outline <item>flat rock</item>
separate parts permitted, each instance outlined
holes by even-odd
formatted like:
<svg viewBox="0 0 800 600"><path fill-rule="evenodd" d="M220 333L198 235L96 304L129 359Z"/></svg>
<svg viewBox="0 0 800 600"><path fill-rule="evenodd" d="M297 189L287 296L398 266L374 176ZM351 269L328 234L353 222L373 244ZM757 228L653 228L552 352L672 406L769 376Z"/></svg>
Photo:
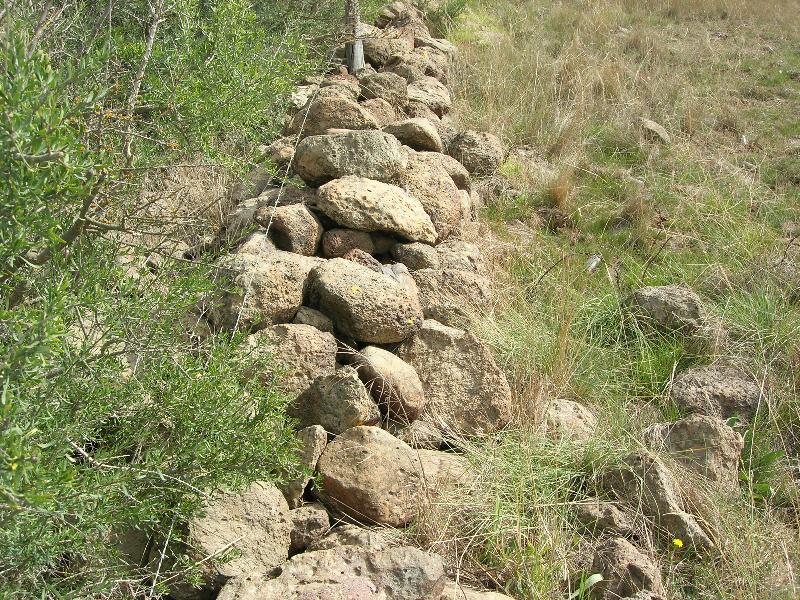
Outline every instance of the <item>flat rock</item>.
<svg viewBox="0 0 800 600"><path fill-rule="evenodd" d="M360 351L356 359L358 374L382 411L395 421L410 422L416 419L425 405L425 397L420 379L413 367L390 352L375 346L367 346Z"/></svg>
<svg viewBox="0 0 800 600"><path fill-rule="evenodd" d="M329 433L337 435L352 427L360 425L376 425L380 423L380 412L358 376L356 370L348 366L343 366L331 374L319 376L313 382L310 387L293 402L288 411L289 415L297 419L301 427L320 425Z"/></svg>
<svg viewBox="0 0 800 600"><path fill-rule="evenodd" d="M724 488L733 491L738 489L739 462L744 445L742 436L720 419L703 415L694 415L676 422L655 424L644 431L643 438L651 449L668 454L691 470L719 484Z"/></svg>
<svg viewBox="0 0 800 600"><path fill-rule="evenodd" d="M419 151L443 152L443 144L436 127L432 122L425 118L417 117L403 120L384 126L382 130L387 133L393 135L405 145Z"/></svg>
<svg viewBox="0 0 800 600"><path fill-rule="evenodd" d="M383 550L395 545L387 533L389 530L380 527L368 528L348 523L344 523L337 526L322 538L312 543L308 549L312 551L334 548L342 546L356 546L376 550Z"/></svg>
<svg viewBox="0 0 800 600"><path fill-rule="evenodd" d="M351 131L336 135L318 135L306 137L298 145L295 156L294 171L310 186L319 186L333 179L351 175L387 182L395 182L408 164L408 157L402 150L402 145L394 136L380 131Z"/></svg>
<svg viewBox="0 0 800 600"><path fill-rule="evenodd" d="M332 318L338 330L359 341L376 344L384 344L402 341L418 330L422 323L423 315L416 289L397 279L374 271L350 261L338 258L327 261L312 273L309 286L309 297L313 306Z"/></svg>
<svg viewBox="0 0 800 600"><path fill-rule="evenodd" d="M318 189L317 208L339 225L346 228L369 232L383 232L393 234L411 241L421 241L431 243L436 240L436 232L434 226L420 201L406 193L403 189L396 186L357 176L348 176L331 181Z"/></svg>
<svg viewBox="0 0 800 600"><path fill-rule="evenodd" d="M670 394L672 401L681 408L693 413L705 414L723 419L736 418L745 423L752 421L761 402L766 400L765 393L755 381L743 371L734 367L708 366L689 369L678 374L671 385Z"/></svg>
<svg viewBox="0 0 800 600"><path fill-rule="evenodd" d="M494 432L503 428L511 420L512 406L512 396L506 377L496 364L489 348L474 335L459 329L448 327L432 320L426 320L419 332L400 346L397 352L399 357L413 366L419 375L427 401L422 418L437 425L442 431L452 430L469 435Z"/></svg>
<svg viewBox="0 0 800 600"><path fill-rule="evenodd" d="M446 581L443 564L440 558L412 547L402 546L378 550L361 548L354 546L343 546L335 548L299 554L284 564L280 575L273 579L258 576L237 578L228 583L218 596L218 600L307 600L314 599L337 600L393 600L436 599L440 597Z"/></svg>
<svg viewBox="0 0 800 600"><path fill-rule="evenodd" d="M489 591L481 591L460 585L453 582L448 582L442 595L440 600L514 600L511 597L497 592Z"/></svg>
<svg viewBox="0 0 800 600"><path fill-rule="evenodd" d="M397 527L405 526L416 516L424 490L416 451L384 430L376 427L362 426L347 430L328 445L318 463L321 486L317 493L325 505L359 522Z"/></svg>

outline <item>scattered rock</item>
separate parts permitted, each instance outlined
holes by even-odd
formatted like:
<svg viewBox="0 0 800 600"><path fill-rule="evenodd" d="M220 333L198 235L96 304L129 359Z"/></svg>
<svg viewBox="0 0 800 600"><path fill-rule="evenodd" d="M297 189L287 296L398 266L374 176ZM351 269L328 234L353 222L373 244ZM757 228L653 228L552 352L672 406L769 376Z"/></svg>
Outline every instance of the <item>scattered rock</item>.
<svg viewBox="0 0 800 600"><path fill-rule="evenodd" d="M442 434L437 427L430 423L420 420L416 420L409 424L401 423L389 423L389 430L396 437L415 449L436 450L441 450L445 442Z"/></svg>
<svg viewBox="0 0 800 600"><path fill-rule="evenodd" d="M376 250L372 238L369 233L365 232L348 229L332 229L325 232L322 239L322 251L324 256L328 258L342 257L352 250L357 249L361 250L369 254L375 254Z"/></svg>
<svg viewBox="0 0 800 600"><path fill-rule="evenodd" d="M411 272L418 289L423 312L426 319L433 319L448 326L465 327L470 323L474 315L482 312L491 304L492 296L489 279L475 272L450 269L422 269Z"/></svg>
<svg viewBox="0 0 800 600"><path fill-rule="evenodd" d="M613 504L599 501L593 501L577 504L575 512L578 521L591 535L598 535L602 533L610 533L621 536L631 535L633 531L633 525L628 515Z"/></svg>
<svg viewBox="0 0 800 600"><path fill-rule="evenodd" d="M288 506L282 494L274 485L264 482L257 482L241 493L219 493L214 495L206 506L203 516L193 519L189 525L189 541L199 560L218 555L231 549L238 553L231 560L223 564L207 561L202 564L207 588L218 589L228 578L268 572L286 561L289 553L291 526Z"/></svg>
<svg viewBox="0 0 800 600"><path fill-rule="evenodd" d="M418 333L400 346L397 353L399 357L413 366L421 379L427 403L422 417L446 431L450 429L469 435L494 432L503 428L511 419L512 403L511 392L505 376L496 364L489 348L471 333L442 325L436 321L426 320Z"/></svg>
<svg viewBox="0 0 800 600"><path fill-rule="evenodd" d="M392 246L390 253L392 257L400 263L405 265L411 271L422 269L438 269L440 265L439 255L436 248L427 244L416 242L411 243L399 243Z"/></svg>
<svg viewBox="0 0 800 600"><path fill-rule="evenodd" d="M340 226L367 232L388 232L412 241L423 241L431 243L436 240L436 232L430 218L426 213L421 203L398 187L388 184L360 177L348 176L331 181L318 189L317 207Z"/></svg>
<svg viewBox="0 0 800 600"><path fill-rule="evenodd" d="M420 201L425 211L429 215L438 235L438 240L445 240L458 226L462 217L461 200L458 189L447 171L442 167L423 157L418 153L408 150L407 168L401 175L401 186L412 196Z"/></svg>
<svg viewBox="0 0 800 600"><path fill-rule="evenodd" d="M375 346L368 346L361 350L357 358L357 367L359 376L384 413L394 420L402 422L410 422L416 419L426 404L421 382L414 368L390 352Z"/></svg>
<svg viewBox="0 0 800 600"><path fill-rule="evenodd" d="M379 98L384 99L394 106L403 106L408 102L407 84L406 80L399 75L389 72L371 72L360 79L362 97L368 100Z"/></svg>
<svg viewBox="0 0 800 600"><path fill-rule="evenodd" d="M443 145L437 129L433 123L427 119L418 117L407 119L385 126L382 131L393 135L404 144L418 151L426 151L441 152L443 149Z"/></svg>
<svg viewBox="0 0 800 600"><path fill-rule="evenodd" d="M655 141L659 141L664 144L667 145L671 144L671 137L667 131L663 126L652 120L645 118L641 118L639 119L642 129L646 135Z"/></svg>
<svg viewBox="0 0 800 600"><path fill-rule="evenodd" d="M266 206L259 209L254 216L255 222L265 228L276 246L281 250L309 256L315 255L323 233L323 229L318 219L303 203L277 207Z"/></svg>
<svg viewBox="0 0 800 600"><path fill-rule="evenodd" d="M243 350L256 361L260 362L268 356L268 370L255 373L270 386L273 382L277 370L280 374L280 381L283 391L293 398L306 390L317 377L333 373L335 369L337 345L334 336L309 325L295 324L282 324L265 329L248 337Z"/></svg>
<svg viewBox="0 0 800 600"><path fill-rule="evenodd" d="M379 124L373 115L354 100L336 95L326 96L321 95L316 98L305 108L299 111L293 118L287 130L288 134L297 134L302 138L324 134L329 129L366 130L379 128Z"/></svg>
<svg viewBox="0 0 800 600"><path fill-rule="evenodd" d="M322 539L330 529L330 520L327 511L320 503L310 503L289 511L291 522L291 535L290 554L296 554L304 551L312 544Z"/></svg>
<svg viewBox="0 0 800 600"><path fill-rule="evenodd" d="M448 146L448 153L456 159L471 173L482 175L489 175L495 172L502 162L505 156L505 150L499 139L495 135L484 132L470 131L459 133Z"/></svg>
<svg viewBox="0 0 800 600"><path fill-rule="evenodd" d="M382 98L375 98L363 102L362 106L372 114L380 126L383 127L398 120L398 112L396 108L386 100Z"/></svg>
<svg viewBox="0 0 800 600"><path fill-rule="evenodd" d="M220 274L226 282L222 287L224 291L214 303L208 319L218 330L256 330L272 324L290 322L302 304L311 270L324 260L276 250L265 256L258 256L246 254L228 255L219 260ZM233 289L228 289L227 281L232 284Z"/></svg>
<svg viewBox="0 0 800 600"><path fill-rule="evenodd" d="M342 134L310 136L302 140L297 147L294 164L294 171L309 185L318 186L331 180L349 175L353 175L386 182L393 182L407 166L408 160L400 142L393 136L380 131L353 131Z"/></svg>
<svg viewBox="0 0 800 600"><path fill-rule="evenodd" d="M422 310L416 290L392 277L376 273L365 267L340 258L328 260L316 270L312 270L309 287L309 296L312 305L333 319L338 330L355 339L366 343L383 344L402 341L419 329L423 320Z"/></svg>
<svg viewBox="0 0 800 600"><path fill-rule="evenodd" d="M548 404L545 417L548 431L558 438L582 442L590 440L594 434L597 426L597 418L588 408L574 401L563 399L555 399Z"/></svg>
<svg viewBox="0 0 800 600"><path fill-rule="evenodd" d="M754 417L764 394L758 384L744 372L736 368L720 366L709 366L689 369L676 376L670 388L671 399L680 408L696 413L705 414L723 419L736 418L745 423L750 422Z"/></svg>
<svg viewBox="0 0 800 600"><path fill-rule="evenodd" d="M299 468L306 469L308 473L285 483L281 486L281 490L287 502L290 509L297 509L302 503L302 499L306 488L311 480L311 475L315 470L318 461L327 444L327 434L323 427L315 425L301 429L296 433L300 444Z"/></svg>
<svg viewBox="0 0 800 600"><path fill-rule="evenodd" d="M657 326L668 331L679 332L690 334L697 332L704 325L706 317L702 302L697 294L687 287L670 285L668 286L653 286L643 288L634 292L631 298L630 305L645 319Z"/></svg>
<svg viewBox="0 0 800 600"><path fill-rule="evenodd" d="M310 545L308 549L312 551L328 549L343 546L357 546L377 550L383 550L388 548L392 545L385 528L377 528L371 529L345 523L333 529L324 537Z"/></svg>
<svg viewBox="0 0 800 600"><path fill-rule="evenodd" d="M406 444L380 428L363 426L349 429L329 444L318 463L321 485L318 495L327 506L357 521L396 527L401 527L409 523L415 516L422 499L423 489L416 452Z"/></svg>
<svg viewBox="0 0 800 600"><path fill-rule="evenodd" d="M293 320L293 324L299 324L310 325L323 332L333 333L333 323L331 319L319 311L302 305L298 310Z"/></svg>
<svg viewBox="0 0 800 600"><path fill-rule="evenodd" d="M380 423L380 412L353 368L348 366L343 366L334 373L317 377L308 389L296 399L289 408L289 414L298 420L302 428L311 425L320 425L329 433L337 435L352 427L360 425L376 425Z"/></svg>
<svg viewBox="0 0 800 600"><path fill-rule="evenodd" d="M441 116L449 111L452 105L452 102L449 91L445 85L436 78L428 76L423 76L416 79L408 85L408 95L409 101L414 101L419 102L427 106L437 115Z"/></svg>
<svg viewBox="0 0 800 600"><path fill-rule="evenodd" d="M641 591L650 590L663 595L664 589L660 572L655 563L624 538L612 538L600 546L596 551L591 569L591 573L601 573L604 579L590 588L591 597L601 600L611 600L634 595Z"/></svg>
<svg viewBox="0 0 800 600"><path fill-rule="evenodd" d="M738 479L739 461L744 445L742 436L720 419L703 415L694 415L673 423L662 423L651 426L644 433L644 439L653 450L666 452L690 469L718 483L725 488L731 490L738 490Z"/></svg>
<svg viewBox="0 0 800 600"><path fill-rule="evenodd" d="M361 548L354 546L342 546L335 548L299 554L283 565L280 575L272 579L263 576L239 577L229 582L218 596L218 600L303 600L318 599L343 600L348 599L371 600L403 600L440 598L446 579L441 558L412 547L402 546L378 550Z"/></svg>
<svg viewBox="0 0 800 600"><path fill-rule="evenodd" d="M665 465L653 455L643 450L632 454L625 458L619 468L610 471L603 476L603 486L616 495L621 502L626 502L656 522L663 536L668 540L679 539L687 546L692 545L699 551L707 550L715 546L693 516L685 512L678 485L674 477Z"/></svg>

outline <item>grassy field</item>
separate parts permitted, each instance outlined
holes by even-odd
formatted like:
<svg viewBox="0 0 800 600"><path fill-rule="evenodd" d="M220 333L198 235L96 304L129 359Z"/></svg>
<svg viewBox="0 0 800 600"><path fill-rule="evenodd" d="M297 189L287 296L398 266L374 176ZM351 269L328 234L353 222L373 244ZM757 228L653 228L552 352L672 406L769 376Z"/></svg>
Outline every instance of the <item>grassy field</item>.
<svg viewBox="0 0 800 600"><path fill-rule="evenodd" d="M573 505L594 492L598 472L640 444L639 431L650 424L680 417L665 395L673 375L690 366L718 363L739 365L763 383L768 401L752 428L739 427L747 442L742 463L740 496L724 497L687 478L688 485L721 550L719 557L700 561L676 550L657 550L671 598L795 598L800 596L798 460L800 449L800 23L797 1L585 0L467 1L464 11L444 28L461 51L452 82L461 127L497 132L512 151L498 174L482 184L490 193L483 213L495 236L485 245L498 267L501 301L479 326L512 377L524 416L519 427L496 443L469 446L482 467L481 497L459 502L420 527L419 535L459 563L468 579L506 590L522 598L580 597L580 573L590 564L592 544L575 533ZM687 284L699 293L717 322L716 333L701 343L640 330L622 307L630 292L644 285ZM548 442L539 431L540 408L548 398L571 398L592 407L601 418L601 430L588 448ZM642 127L642 117L663 125L670 138L666 143ZM585 264L594 255L603 259L592 273Z"/></svg>

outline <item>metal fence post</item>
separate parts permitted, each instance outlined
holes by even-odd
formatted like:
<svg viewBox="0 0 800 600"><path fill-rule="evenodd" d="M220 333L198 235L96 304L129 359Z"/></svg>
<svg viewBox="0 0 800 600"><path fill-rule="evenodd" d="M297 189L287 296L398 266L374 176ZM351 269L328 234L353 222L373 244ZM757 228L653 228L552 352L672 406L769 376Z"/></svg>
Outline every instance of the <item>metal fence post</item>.
<svg viewBox="0 0 800 600"><path fill-rule="evenodd" d="M363 32L361 26L359 4L358 0L346 0L346 29L349 40L346 46L346 59L348 70L352 75L365 67L362 37Z"/></svg>

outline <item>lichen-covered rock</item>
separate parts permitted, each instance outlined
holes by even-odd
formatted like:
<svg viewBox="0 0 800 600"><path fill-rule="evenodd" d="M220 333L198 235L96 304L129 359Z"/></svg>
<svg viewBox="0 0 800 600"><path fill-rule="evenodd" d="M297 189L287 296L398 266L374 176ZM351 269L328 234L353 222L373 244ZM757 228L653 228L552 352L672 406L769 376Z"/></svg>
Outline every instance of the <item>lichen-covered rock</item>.
<svg viewBox="0 0 800 600"><path fill-rule="evenodd" d="M504 374L496 364L489 348L474 335L465 331L445 326L435 321L426 320L419 332L400 346L397 353L399 357L413 366L421 379L427 402L422 418L435 424L445 431L451 430L468 435L494 432L501 429L510 421L512 410L512 400L510 388Z"/></svg>
<svg viewBox="0 0 800 600"><path fill-rule="evenodd" d="M574 401L563 399L554 399L548 403L545 413L545 419L548 431L557 438L575 441L587 441L592 438L597 426L597 417L586 407Z"/></svg>
<svg viewBox="0 0 800 600"><path fill-rule="evenodd" d="M326 509L320 503L310 503L289 511L291 523L291 534L290 555L305 551L309 546L323 538L330 529L330 520Z"/></svg>
<svg viewBox="0 0 800 600"><path fill-rule="evenodd" d="M427 119L418 117L416 118L409 118L383 127L383 131L393 135L404 144L418 151L424 151L441 152L444 148L437 129L433 123Z"/></svg>
<svg viewBox="0 0 800 600"><path fill-rule="evenodd" d="M320 476L321 488L317 493L326 506L357 521L394 527L401 527L408 524L417 514L424 491L417 453L406 444L380 428L364 426L347 430L328 445L317 466Z"/></svg>
<svg viewBox="0 0 800 600"><path fill-rule="evenodd" d="M295 397L305 391L317 377L334 373L336 362L337 343L333 336L309 325L295 324L281 324L260 331L247 337L244 350L255 364L261 364L267 358L267 369L250 372L261 378L268 385L273 385L277 371L280 375L279 381L283 391L291 397Z"/></svg>
<svg viewBox="0 0 800 600"><path fill-rule="evenodd" d="M702 415L694 415L676 422L655 424L645 431L643 437L652 450L667 453L690 469L718 483L728 490L738 490L738 480L739 462L744 445L742 436L720 419Z"/></svg>
<svg viewBox="0 0 800 600"><path fill-rule="evenodd" d="M335 135L318 135L306 137L298 145L295 156L294 170L308 185L319 186L333 179L351 175L386 182L396 181L408 164L408 158L397 138L381 131L351 131Z"/></svg>
<svg viewBox="0 0 800 600"><path fill-rule="evenodd" d="M282 484L281 489L290 509L294 509L300 506L306 488L311 480L310 473L314 473L318 461L327 444L327 434L322 426L313 425L302 429L297 432L297 437L300 443L299 467L307 470L308 473Z"/></svg>
<svg viewBox="0 0 800 600"><path fill-rule="evenodd" d="M391 419L402 422L410 422L416 419L426 404L421 382L414 368L395 355L381 348L374 346L367 346L359 352L355 363L360 377L378 405Z"/></svg>
<svg viewBox="0 0 800 600"><path fill-rule="evenodd" d="M641 591L650 590L660 594L664 592L660 571L654 562L624 538L613 538L599 546L594 556L591 573L599 573L603 576L602 580L590 588L591 597L600 600L612 600L634 595Z"/></svg>
<svg viewBox="0 0 800 600"><path fill-rule="evenodd" d="M274 207L270 206L261 207L256 213L254 217L255 222L265 228L275 245L278 249L308 256L312 256L316 254L323 232L323 228L316 216L303 204L293 204L291 205Z"/></svg>
<svg viewBox="0 0 800 600"><path fill-rule="evenodd" d="M482 175L489 175L495 172L502 162L505 156L505 150L499 139L495 135L484 132L470 131L459 133L448 145L448 153L456 159L471 173Z"/></svg>
<svg viewBox="0 0 800 600"><path fill-rule="evenodd" d="M406 283L341 258L336 258L328 261L312 272L309 287L309 298L311 304L333 319L337 329L350 337L367 343L384 344L402 341L418 330L422 323L423 315L417 291Z"/></svg>
<svg viewBox="0 0 800 600"><path fill-rule="evenodd" d="M203 514L189 523L189 540L193 550L201 560L232 549L238 553L233 559L221 565L207 561L202 564L206 589L218 589L229 578L270 571L288 559L291 528L288 506L281 492L272 484L258 481L241 493L216 493L206 505Z"/></svg>
<svg viewBox="0 0 800 600"><path fill-rule="evenodd" d="M736 418L746 423L753 419L760 403L765 399L764 391L755 381L744 372L734 367L710 366L687 369L675 377L670 389L670 395L673 402L682 409L694 413L705 414L723 419Z"/></svg>
<svg viewBox="0 0 800 600"><path fill-rule="evenodd" d="M412 196L420 201L425 211L430 217L436 230L439 242L444 240L457 229L462 219L462 209L459 191L449 174L442 165L438 165L427 159L421 158L419 153L408 150L407 155L407 167L400 176L400 185Z"/></svg>
<svg viewBox="0 0 800 600"><path fill-rule="evenodd" d="M427 106L435 113L440 116L448 112L452 106L452 100L448 89L442 82L433 77L428 76L424 76L416 79L408 85L408 96L409 100L419 102Z"/></svg>
<svg viewBox="0 0 800 600"><path fill-rule="evenodd" d="M433 319L448 326L467 327L474 315L480 313L490 305L492 298L490 279L474 272L451 269L421 269L411 272L419 292L419 296L425 319Z"/></svg>
<svg viewBox="0 0 800 600"><path fill-rule="evenodd" d="M630 305L643 319L664 330L689 334L695 333L703 327L706 321L706 314L699 296L689 288L682 286L668 285L670 286L652 286L643 288L634 292L630 301Z"/></svg>
<svg viewBox="0 0 800 600"><path fill-rule="evenodd" d="M639 451L631 454L623 460L620 466L605 473L602 478L603 486L615 495L621 502L630 504L645 516L654 520L660 533L668 540L679 539L687 546L693 546L698 552L713 548L714 544L693 516L685 511L678 484L671 472L658 458L646 451Z"/></svg>
<svg viewBox="0 0 800 600"><path fill-rule="evenodd" d="M400 188L392 185L360 177L348 176L331 181L318 189L317 208L339 225L346 228L369 232L387 232L412 241L422 241L432 243L436 238L436 232L430 218L419 201Z"/></svg>
<svg viewBox="0 0 800 600"><path fill-rule="evenodd" d="M298 554L282 566L280 575L269 580L268 576L239 577L229 582L218 596L218 600L309 600L313 599L338 600L390 600L435 599L440 598L446 579L441 558L413 547L401 546L379 550L360 548L356 546L340 546L340 547Z"/></svg>
<svg viewBox="0 0 800 600"><path fill-rule="evenodd" d="M366 130L379 128L379 124L373 115L354 100L347 98L333 95L333 96L319 96L314 99L294 116L286 133L298 135L302 138L324 134L330 129Z"/></svg>
<svg viewBox="0 0 800 600"><path fill-rule="evenodd" d="M407 81L399 75L389 72L368 72L366 75L360 78L361 92L362 97L368 100L377 98L381 98L387 101L394 106L403 106L408 102Z"/></svg>
<svg viewBox="0 0 800 600"><path fill-rule="evenodd" d="M291 404L288 411L291 416L297 419L301 427L320 425L328 432L336 435L346 430L359 425L377 425L380 421L380 414L377 406L370 396L355 369L345 365L332 374L317 377L308 389Z"/></svg>
<svg viewBox="0 0 800 600"><path fill-rule="evenodd" d="M436 248L427 244L416 242L410 243L400 243L393 245L390 251L391 256L398 262L405 265L411 271L422 269L438 269L440 265L439 255Z"/></svg>
<svg viewBox="0 0 800 600"><path fill-rule="evenodd" d="M261 256L246 254L228 255L219 260L220 275L225 281L225 288L229 282L233 289L225 289L214 302L208 320L219 330L256 330L272 324L290 322L302 304L310 273L314 267L322 263L321 259L276 250Z"/></svg>

